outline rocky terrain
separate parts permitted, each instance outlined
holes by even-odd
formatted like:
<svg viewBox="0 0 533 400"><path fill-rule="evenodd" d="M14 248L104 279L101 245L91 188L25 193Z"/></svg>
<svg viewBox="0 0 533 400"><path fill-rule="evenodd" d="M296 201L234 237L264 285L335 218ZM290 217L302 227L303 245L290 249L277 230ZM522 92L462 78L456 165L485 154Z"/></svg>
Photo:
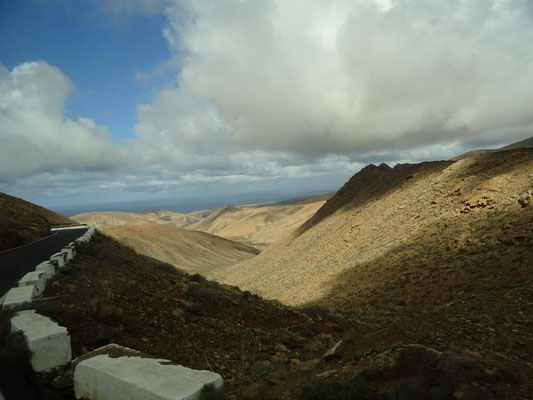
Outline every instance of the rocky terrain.
<svg viewBox="0 0 533 400"><path fill-rule="evenodd" d="M402 331L383 339L386 328L317 307L297 309L259 298L249 292L207 281L199 275L184 274L172 266L136 253L110 238L97 234L93 242L78 249L78 255L65 271L53 278L36 308L70 330L74 358L109 342L117 343L194 368L212 370L221 374L225 381L225 394L219 394L217 399L379 399L527 399L532 389L531 365L525 360L516 360L511 356L488 350L477 351L452 344L435 349L427 346L406 342ZM53 399L73 399L68 370L60 380L51 375L41 375L36 378ZM434 320L427 318L427 324L419 327L424 332ZM448 322L459 329L464 325L461 321Z"/></svg>
<svg viewBox="0 0 533 400"><path fill-rule="evenodd" d="M395 343L417 343L436 348L461 348L477 352L496 351L523 363L530 362L533 352L533 205L533 149L517 149L471 156L456 162L446 161L389 167L385 165L366 167L356 175L306 223L294 234L273 245L255 258L243 263L213 271L211 275L218 280L293 306L318 305L380 327L368 337L374 348Z"/></svg>
<svg viewBox="0 0 533 400"><path fill-rule="evenodd" d="M115 226L147 223L206 232L261 249L267 246L289 232L294 230L313 215L325 202L332 195L323 195L279 203L250 206L228 206L221 209L196 211L184 214L161 210L156 210L140 213L110 212L93 212L75 215L72 218L81 223L86 223L99 228L104 228Z"/></svg>
<svg viewBox="0 0 533 400"><path fill-rule="evenodd" d="M51 225L58 224L72 224L77 222L36 205L0 192L0 251L6 250L32 242L41 238L49 234Z"/></svg>
<svg viewBox="0 0 533 400"><path fill-rule="evenodd" d="M192 274L196 273L205 274L214 269L249 259L259 254L258 250L252 247L223 238L218 236L203 232L181 229L159 224L136 224L101 228L101 232L113 238L130 247L139 253L173 265L181 270Z"/></svg>
<svg viewBox="0 0 533 400"><path fill-rule="evenodd" d="M276 371L298 365L309 359L319 359L343 332L339 326L314 314L309 315L276 302L266 301L234 287L223 287L200 276L183 273L172 266L136 253L118 242L98 233L93 242L79 249L78 255L65 272L58 275L49 283L39 307L61 325L69 328L75 357L110 341L156 356L172 360L192 368L211 369L224 376L227 393L241 393L260 378ZM346 327L356 327L354 323L346 321Z"/></svg>
<svg viewBox="0 0 533 400"><path fill-rule="evenodd" d="M257 255L233 265L231 248L247 253L249 248L200 232L184 231L160 224L112 227L107 231L128 232L121 242L138 235L137 248L156 241L181 242L179 251L200 254L188 261L222 283L180 271L174 266L138 253L106 235L96 234L94 241L79 248L76 259L49 283L43 297L34 306L70 330L75 357L111 341L191 367L216 371L225 378L225 393L216 398L329 400L334 399L393 400L406 399L496 399L527 400L533 396L533 149L522 148L472 154L458 160L413 164L368 166L355 175L304 223L294 230L280 230L282 238ZM198 224L219 213L210 226L223 230L244 220L235 216L241 211L226 208L190 224ZM51 398L72 399L72 389L68 383L54 386L53 376L38 376L41 385L54 394ZM224 256L214 269L215 248ZM220 221L234 221L225 226Z"/></svg>

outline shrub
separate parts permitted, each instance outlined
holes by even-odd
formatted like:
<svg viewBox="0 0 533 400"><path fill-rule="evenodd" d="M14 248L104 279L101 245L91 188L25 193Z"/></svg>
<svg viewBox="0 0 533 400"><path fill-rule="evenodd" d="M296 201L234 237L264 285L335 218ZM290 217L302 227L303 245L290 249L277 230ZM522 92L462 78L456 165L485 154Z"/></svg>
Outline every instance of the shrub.
<svg viewBox="0 0 533 400"><path fill-rule="evenodd" d="M190 276L189 280L196 282L203 282L207 280L201 275L197 273L193 274L195 275Z"/></svg>
<svg viewBox="0 0 533 400"><path fill-rule="evenodd" d="M187 295L194 300L205 305L217 308L227 305L228 301L227 299L221 291L202 286L201 284L196 284L189 287L187 291Z"/></svg>
<svg viewBox="0 0 533 400"><path fill-rule="evenodd" d="M305 313L314 313L320 316L324 320L332 322L344 328L346 325L346 321L341 315L333 313L327 309L316 305L311 305L313 306L308 306L302 309Z"/></svg>
<svg viewBox="0 0 533 400"><path fill-rule="evenodd" d="M31 357L31 353L27 345L26 340L22 332L11 333L11 319L17 310L3 310L0 314L0 359L2 363L5 363L12 368L21 372L27 375L31 375L33 372L30 362Z"/></svg>
<svg viewBox="0 0 533 400"><path fill-rule="evenodd" d="M31 352L28 347L23 332L16 332L8 335L4 340L0 349L0 359L14 369L24 374L31 375L33 371L30 361L31 357Z"/></svg>
<svg viewBox="0 0 533 400"><path fill-rule="evenodd" d="M203 387L200 396L199 400L226 400L227 398L223 388L218 389L212 384L208 384Z"/></svg>

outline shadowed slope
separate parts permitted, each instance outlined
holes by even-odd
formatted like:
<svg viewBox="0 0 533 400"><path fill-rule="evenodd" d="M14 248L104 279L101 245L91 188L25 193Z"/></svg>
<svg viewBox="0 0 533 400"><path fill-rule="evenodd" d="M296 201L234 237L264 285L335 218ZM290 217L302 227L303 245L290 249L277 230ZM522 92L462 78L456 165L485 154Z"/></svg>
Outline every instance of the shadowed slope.
<svg viewBox="0 0 533 400"><path fill-rule="evenodd" d="M21 199L0 192L0 251L9 249L35 241L49 234L51 225L58 224L73 224L77 222L39 206Z"/></svg>

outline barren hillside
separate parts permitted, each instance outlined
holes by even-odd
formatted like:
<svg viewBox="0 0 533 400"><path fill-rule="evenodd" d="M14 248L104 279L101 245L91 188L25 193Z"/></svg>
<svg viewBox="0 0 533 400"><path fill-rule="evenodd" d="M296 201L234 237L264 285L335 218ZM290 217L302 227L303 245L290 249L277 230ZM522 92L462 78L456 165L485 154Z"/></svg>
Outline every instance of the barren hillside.
<svg viewBox="0 0 533 400"><path fill-rule="evenodd" d="M184 214L161 210L156 210L139 213L115 212L93 212L75 215L72 218L81 223L86 223L99 228L136 224L157 224L206 232L210 233L259 248L263 248L299 226L313 215L331 195L324 195L275 204L235 207L230 205L222 209L196 211Z"/></svg>
<svg viewBox="0 0 533 400"><path fill-rule="evenodd" d="M181 229L155 224L140 224L101 228L103 233L112 237L134 249L138 253L154 258L173 265L185 272L205 274L214 269L232 264L252 258L260 252L256 249L218 236L202 232Z"/></svg>
<svg viewBox="0 0 533 400"><path fill-rule="evenodd" d="M351 313L359 318L377 322L387 327L382 334L400 335L411 340L440 340L449 335L459 341L487 341L489 347L499 340L514 348L517 341L533 351L533 337L524 340L525 330L532 318L533 240L533 149L517 149L469 157L457 162L446 161L409 165L367 167L354 176L317 214L296 233L276 243L252 260L214 271L210 276L221 282L231 284L292 305L317 304ZM464 329L446 323L466 321Z"/></svg>
<svg viewBox="0 0 533 400"><path fill-rule="evenodd" d="M264 248L286 234L291 232L312 216L325 202L324 200L307 204L274 205L257 207L239 207L229 206L214 213L187 228L211 233L260 248Z"/></svg>
<svg viewBox="0 0 533 400"><path fill-rule="evenodd" d="M531 344L532 299L531 286L531 169L533 153L517 151L510 158L466 160L462 163L431 163L420 166L400 166L392 170L384 166L367 168L343 188L311 222L292 236L290 241L275 245L279 252L286 251L296 261L306 260L306 253L296 254L292 246L304 239L311 258L320 250L331 253L324 261L343 256L342 246L359 240L358 254L362 259L370 249L399 240L396 246L358 266L352 256L353 271L345 270L331 287L331 299L321 299L332 311L316 306L298 310L273 301L265 301L251 293L205 280L202 276L184 274L172 266L139 254L110 238L97 233L91 242L77 247L78 256L48 283L44 296L31 305L69 330L74 358L111 341L194 368L214 370L223 376L226 398L306 400L348 398L396 400L401 399L528 399L532 389ZM135 237L146 237L147 244L169 238L194 254L204 254L209 263L212 248L227 250L236 244L202 232L182 231L179 237L171 227L150 225L109 228L118 232L132 230ZM60 370L35 376L39 385L53 398L73 399L72 376ZM11 353L6 329L0 332L0 363ZM287 266L287 280L281 272L279 286L296 283L294 269ZM301 280L309 279L316 270L301 263ZM449 235L467 231L465 226L472 226L467 237L449 242ZM362 215L371 222L355 226L349 220ZM398 225L398 212L412 217ZM441 207L447 224L442 226L437 207ZM434 226L420 223L421 218L433 218ZM492 224L501 229L493 242ZM25 222L37 223L41 217L36 214ZM370 240L361 239L360 232L374 235ZM514 190L519 192L508 201L508 194ZM447 202L459 206L451 212ZM272 284L273 275L263 275ZM529 184L527 193L518 189ZM367 184L354 188L354 182ZM276 255L267 250L272 261ZM414 195L409 202L403 196Z"/></svg>
<svg viewBox="0 0 533 400"><path fill-rule="evenodd" d="M98 228L136 224L146 224L144 223L161 224L181 228L195 223L211 214L214 211L208 210L195 211L190 213L179 213L163 210L152 210L138 213L113 211L103 212L89 212L75 215L71 218L79 222L88 224Z"/></svg>
<svg viewBox="0 0 533 400"><path fill-rule="evenodd" d="M11 196L0 192L0 251L6 250L12 248L32 242L50 234L50 225L75 223L75 221L29 202Z"/></svg>

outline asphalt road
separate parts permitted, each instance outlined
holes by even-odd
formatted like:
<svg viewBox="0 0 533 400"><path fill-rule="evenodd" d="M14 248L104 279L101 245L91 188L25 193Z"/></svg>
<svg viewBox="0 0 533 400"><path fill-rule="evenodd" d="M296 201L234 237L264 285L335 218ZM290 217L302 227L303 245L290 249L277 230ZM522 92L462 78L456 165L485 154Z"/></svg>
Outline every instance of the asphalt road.
<svg viewBox="0 0 533 400"><path fill-rule="evenodd" d="M18 281L28 272L33 271L38 264L49 259L51 255L59 251L71 242L85 233L88 228L83 227L78 229L72 229L56 231L51 236L33 243L0 253L0 297L4 295L9 289L16 286Z"/></svg>

